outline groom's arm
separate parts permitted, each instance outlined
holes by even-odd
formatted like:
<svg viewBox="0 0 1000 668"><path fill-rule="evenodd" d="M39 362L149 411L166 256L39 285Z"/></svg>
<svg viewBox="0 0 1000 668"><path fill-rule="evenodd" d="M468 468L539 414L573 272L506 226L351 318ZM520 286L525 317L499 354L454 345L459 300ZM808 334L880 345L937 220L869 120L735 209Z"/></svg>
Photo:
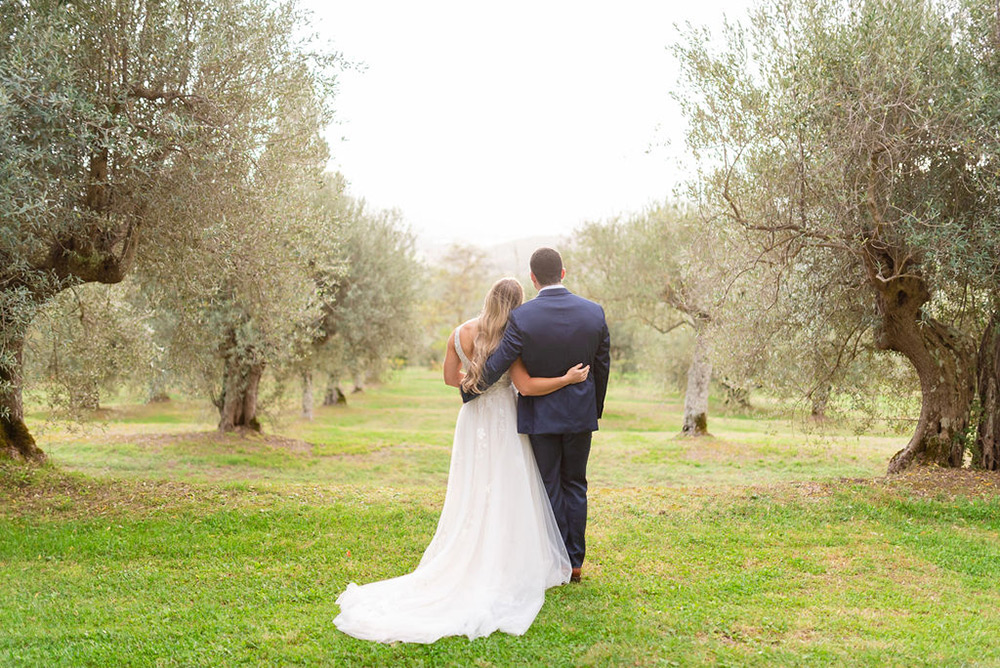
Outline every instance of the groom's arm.
<svg viewBox="0 0 1000 668"><path fill-rule="evenodd" d="M482 378L477 389L482 393L498 380L521 354L523 344L521 332L512 314L500 343L497 348L486 361ZM468 393L463 388L462 393L463 402L467 402L477 397L478 393Z"/></svg>
<svg viewBox="0 0 1000 668"><path fill-rule="evenodd" d="M591 370L595 382L597 418L602 417L610 369L610 338L606 320L602 327L601 339L595 355Z"/></svg>

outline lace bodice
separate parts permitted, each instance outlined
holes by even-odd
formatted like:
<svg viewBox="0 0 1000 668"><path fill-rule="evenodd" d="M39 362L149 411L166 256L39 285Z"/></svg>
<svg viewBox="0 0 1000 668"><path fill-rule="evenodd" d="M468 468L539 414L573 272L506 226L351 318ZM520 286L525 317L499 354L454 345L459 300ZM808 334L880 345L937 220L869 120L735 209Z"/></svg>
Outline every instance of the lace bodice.
<svg viewBox="0 0 1000 668"><path fill-rule="evenodd" d="M471 366L471 363L463 349L460 338L460 333L463 325L459 325L454 332L454 346L464 369L468 371ZM509 372L505 372L500 379L484 392L483 395L492 394L498 388L510 388L511 384Z"/></svg>

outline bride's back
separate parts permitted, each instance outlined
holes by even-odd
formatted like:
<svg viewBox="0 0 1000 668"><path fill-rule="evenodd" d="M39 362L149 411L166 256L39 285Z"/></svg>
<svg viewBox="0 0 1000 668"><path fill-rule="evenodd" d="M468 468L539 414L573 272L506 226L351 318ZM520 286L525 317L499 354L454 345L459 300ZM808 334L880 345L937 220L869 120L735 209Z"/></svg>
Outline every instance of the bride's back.
<svg viewBox="0 0 1000 668"><path fill-rule="evenodd" d="M467 321L461 325L458 331L459 339L459 343L466 357L471 360L475 349L475 340L478 333L479 325L479 318L474 318Z"/></svg>

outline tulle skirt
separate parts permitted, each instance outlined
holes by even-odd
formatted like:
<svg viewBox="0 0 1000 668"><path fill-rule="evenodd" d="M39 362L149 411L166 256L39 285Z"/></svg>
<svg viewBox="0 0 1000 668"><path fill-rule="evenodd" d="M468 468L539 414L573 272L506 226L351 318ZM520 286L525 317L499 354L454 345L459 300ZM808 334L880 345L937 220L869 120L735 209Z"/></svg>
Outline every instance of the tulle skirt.
<svg viewBox="0 0 1000 668"><path fill-rule="evenodd" d="M519 636L529 628L544 602L545 589L568 582L572 570L527 437L517 433L514 388L505 384L462 406L457 419L446 496L436 531L415 571L400 577L359 586L352 582L336 601L342 610L333 622L342 631L356 637L373 641L431 643L444 636L464 635L473 640L498 630Z"/></svg>

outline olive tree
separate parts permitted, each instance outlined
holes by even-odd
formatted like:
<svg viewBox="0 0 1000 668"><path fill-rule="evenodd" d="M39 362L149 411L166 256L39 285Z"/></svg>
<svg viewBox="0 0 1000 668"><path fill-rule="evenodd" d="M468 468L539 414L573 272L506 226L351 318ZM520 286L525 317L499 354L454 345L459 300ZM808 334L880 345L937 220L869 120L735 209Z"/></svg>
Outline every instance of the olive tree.
<svg viewBox="0 0 1000 668"><path fill-rule="evenodd" d="M318 194L320 213L337 231L339 245L335 256L326 262L324 271L316 273L315 279L321 295L320 318L313 327L302 365L303 395L303 415L311 418L313 406L312 378L316 370L326 371L328 382L324 404L338 403L344 396L337 383L346 373L351 376L357 388L362 388L368 374L379 374L388 356L403 354L412 345L417 289L421 270L414 256L414 237L404 224L399 211L374 209L362 198L354 198L346 193L341 175L327 176L325 186Z"/></svg>
<svg viewBox="0 0 1000 668"><path fill-rule="evenodd" d="M139 247L163 248L169 240L197 240L206 223L203 205L233 183L233 175L252 174L276 123L290 108L280 100L323 91L323 98L332 84L333 56L318 55L296 36L302 18L292 3L273 4L259 0L97 0L92 1L12 0L0 4L0 134L5 140L0 162L0 452L34 460L44 458L24 424L21 396L24 335L38 308L67 287L85 282L118 283L133 269Z"/></svg>
<svg viewBox="0 0 1000 668"><path fill-rule="evenodd" d="M219 430L260 429L257 405L266 368L279 374L299 358L303 342L311 336L311 327L318 320L325 297L313 276L335 270L339 249L339 226L323 217L314 203L315 192L323 186L322 170L326 157L325 146L319 138L322 117L308 99L295 99L265 145L265 149L251 169L216 175L223 187L214 198L204 201L200 213L205 224L195 239L173 240L163 249L144 250L137 269L154 309L171 314L169 349L174 368L194 386L209 394L220 412Z"/></svg>
<svg viewBox="0 0 1000 668"><path fill-rule="evenodd" d="M727 271L733 258L724 259L726 243L681 206L666 202L626 218L586 224L576 231L571 258L587 293L606 304L612 313L624 319L640 322L663 334L682 326L689 327L694 334L694 342L688 367L682 433L697 436L708 434L708 401L712 370L712 346L710 332L717 308L717 290L721 284L720 271Z"/></svg>
<svg viewBox="0 0 1000 668"><path fill-rule="evenodd" d="M983 32L988 24L976 3L933 1L897 3L886 0L845 3L834 0L772 0L757 6L749 26L727 25L724 46L715 50L705 31L690 29L676 50L683 67L683 90L678 95L689 122L688 143L699 167L690 195L699 201L707 222L739 231L761 262L781 269L816 263L848 285L831 297L833 306L863 321L859 308L869 312L875 346L905 356L920 379L921 416L909 444L894 456L888 469L898 471L918 463L961 466L976 388L976 335L983 323L982 301L974 298L985 277L996 273L996 256L967 252L982 236L995 249L998 182L996 178L996 86L981 85L984 64L996 56Z"/></svg>

